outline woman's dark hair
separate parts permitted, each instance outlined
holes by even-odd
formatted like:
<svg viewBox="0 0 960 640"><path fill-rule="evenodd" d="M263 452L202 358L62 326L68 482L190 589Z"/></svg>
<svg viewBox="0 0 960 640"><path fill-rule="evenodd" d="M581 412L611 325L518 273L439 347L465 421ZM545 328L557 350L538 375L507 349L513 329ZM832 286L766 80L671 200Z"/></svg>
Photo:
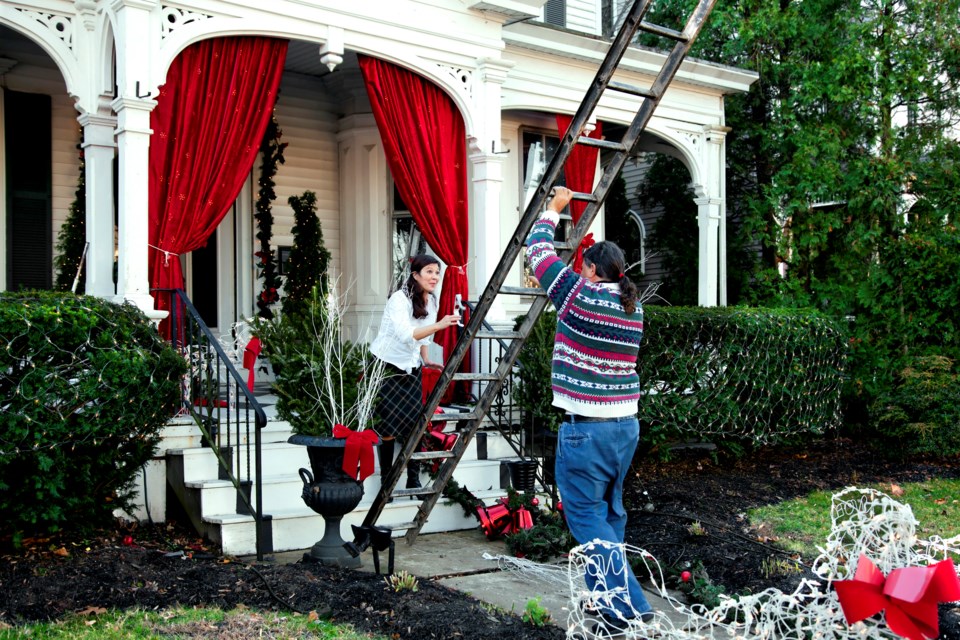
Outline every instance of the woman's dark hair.
<svg viewBox="0 0 960 640"><path fill-rule="evenodd" d="M417 319L421 319L427 316L427 309L423 294L424 290L414 278L414 274L419 272L425 267L432 264L440 265L439 259L433 256L426 254L420 254L410 259L410 273L404 286L408 296L410 297L413 307L413 316Z"/></svg>
<svg viewBox="0 0 960 640"><path fill-rule="evenodd" d="M614 243L609 241L601 241L591 246L582 253L584 261L595 267L597 274L603 281L614 282L618 283L620 288L621 303L626 313L631 314L635 312L638 295L638 289L625 273L626 268L624 252Z"/></svg>

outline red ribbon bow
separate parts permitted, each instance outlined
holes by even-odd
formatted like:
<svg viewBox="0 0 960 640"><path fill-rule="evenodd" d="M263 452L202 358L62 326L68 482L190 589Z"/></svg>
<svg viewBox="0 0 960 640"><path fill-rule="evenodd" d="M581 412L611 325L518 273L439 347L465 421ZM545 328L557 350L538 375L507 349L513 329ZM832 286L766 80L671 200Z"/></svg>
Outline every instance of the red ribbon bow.
<svg viewBox="0 0 960 640"><path fill-rule="evenodd" d="M333 428L333 438L346 438L342 469L349 476L361 482L373 473L374 468L373 445L378 444L380 440L376 432L372 430L354 431L341 424L336 424Z"/></svg>
<svg viewBox="0 0 960 640"><path fill-rule="evenodd" d="M261 342L257 337L253 337L245 347L243 357L243 368L248 369L248 389L252 392L254 388L256 368L256 362L262 350L262 346Z"/></svg>
<svg viewBox="0 0 960 640"><path fill-rule="evenodd" d="M583 251L591 247L596 243L593 232L586 234L578 247L574 260L573 270L577 273L579 273L582 267L583 259Z"/></svg>
<svg viewBox="0 0 960 640"><path fill-rule="evenodd" d="M865 555L861 555L854 579L834 582L842 609L849 625L867 618L885 609L886 622L891 631L910 640L929 640L938 636L938 603L960 600L960 583L952 562L948 559L926 567L910 567L894 569L886 579L882 573Z"/></svg>

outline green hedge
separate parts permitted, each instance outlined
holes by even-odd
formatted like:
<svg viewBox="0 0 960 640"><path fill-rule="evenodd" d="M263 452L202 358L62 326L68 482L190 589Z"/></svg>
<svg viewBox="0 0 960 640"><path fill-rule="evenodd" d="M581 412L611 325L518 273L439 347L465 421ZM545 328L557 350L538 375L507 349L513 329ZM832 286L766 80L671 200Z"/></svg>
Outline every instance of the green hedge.
<svg viewBox="0 0 960 640"><path fill-rule="evenodd" d="M187 370L184 360L162 339L140 310L131 305L117 305L95 298L58 292L0 293L0 512L4 513L0 536L12 536L15 543L26 533L88 528L110 520L115 508L129 508L137 471L153 455L162 425L179 409L181 375Z"/></svg>
<svg viewBox="0 0 960 640"><path fill-rule="evenodd" d="M807 310L779 310L733 307L644 307L645 332L637 361L642 393L639 408L643 441L650 447L683 440L716 441L734 449L753 445L783 443L800 434L819 433L840 424L840 396L848 345L841 325ZM543 313L519 356L518 384L514 389L514 401L540 426L552 426L558 421L551 402L550 368L556 313Z"/></svg>
<svg viewBox="0 0 960 640"><path fill-rule="evenodd" d="M841 423L840 398L847 348L842 325L807 310L730 307L645 307L645 334L637 360L642 392L639 413L645 441L653 445L679 439L715 440L731 446L744 446L783 443L798 435L820 433Z"/></svg>

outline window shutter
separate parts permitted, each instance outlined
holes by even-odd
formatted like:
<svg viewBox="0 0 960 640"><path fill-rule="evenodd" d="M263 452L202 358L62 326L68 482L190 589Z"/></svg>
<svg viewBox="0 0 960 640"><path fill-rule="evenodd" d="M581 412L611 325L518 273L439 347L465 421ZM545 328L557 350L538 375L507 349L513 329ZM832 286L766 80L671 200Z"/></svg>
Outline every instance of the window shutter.
<svg viewBox="0 0 960 640"><path fill-rule="evenodd" d="M548 0L544 7L544 23L562 27L566 27L566 0Z"/></svg>

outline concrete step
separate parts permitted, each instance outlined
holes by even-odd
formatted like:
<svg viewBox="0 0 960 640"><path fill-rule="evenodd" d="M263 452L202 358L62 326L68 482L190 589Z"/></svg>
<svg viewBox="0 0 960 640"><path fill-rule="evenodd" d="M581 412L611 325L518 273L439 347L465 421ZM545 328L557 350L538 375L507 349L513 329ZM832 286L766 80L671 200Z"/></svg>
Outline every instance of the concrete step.
<svg viewBox="0 0 960 640"><path fill-rule="evenodd" d="M265 477L282 472L292 471L294 479L298 468L308 466L308 459L306 447L287 443L285 437L283 441L264 442L261 448L261 462ZM175 457L182 457L182 470L184 483L201 482L220 478L219 463L212 449L197 446L189 448L169 448L166 453L168 458ZM476 459L488 459L511 458L516 455L504 437L498 432L479 432L468 446L460 464ZM246 474L247 446L234 447L232 456L235 469L238 458L244 469L243 477L252 477L254 473L252 455L250 460L251 474Z"/></svg>
<svg viewBox="0 0 960 640"><path fill-rule="evenodd" d="M182 416L172 419L161 431L161 451L178 450L202 447L202 434L192 418ZM269 420L261 432L261 443L280 442L285 442L293 432L288 422L280 420ZM241 433L241 442L246 442L246 433Z"/></svg>
<svg viewBox="0 0 960 640"><path fill-rule="evenodd" d="M264 511L268 513L303 507L301 496L303 483L295 469L302 467L310 468L305 458L300 467L288 467L289 471L275 475L265 475L262 483ZM198 500L201 518L206 519L220 514L231 513L237 509L237 493L233 484L228 480L211 480L188 481L183 484L187 489L199 493ZM500 461L494 460L461 461L454 473L454 477L458 483L471 489L498 490L505 484ZM378 467L376 472L364 481L365 500L370 503L380 488ZM421 477L425 485L429 482L427 474L423 473ZM254 486L251 490L251 499L256 500L256 492Z"/></svg>
<svg viewBox="0 0 960 640"><path fill-rule="evenodd" d="M299 508L272 512L271 526L274 552L307 549L324 536L325 527L323 518L301 504ZM252 517L235 514L207 517L208 537L221 545L224 554L236 556L256 554L256 548L254 522ZM426 533L471 529L479 526L478 520L472 516L465 516L461 507L457 504L442 499L435 506L421 532ZM378 521L382 526L413 521L420 504L419 500L398 500L386 505ZM346 540L351 540L351 525L361 525L371 503L362 501L357 509L342 518L339 534ZM474 493L487 504L491 504L498 498L506 495L505 491L485 491ZM405 535L405 530L395 530L394 537ZM372 499L365 494L364 501Z"/></svg>

